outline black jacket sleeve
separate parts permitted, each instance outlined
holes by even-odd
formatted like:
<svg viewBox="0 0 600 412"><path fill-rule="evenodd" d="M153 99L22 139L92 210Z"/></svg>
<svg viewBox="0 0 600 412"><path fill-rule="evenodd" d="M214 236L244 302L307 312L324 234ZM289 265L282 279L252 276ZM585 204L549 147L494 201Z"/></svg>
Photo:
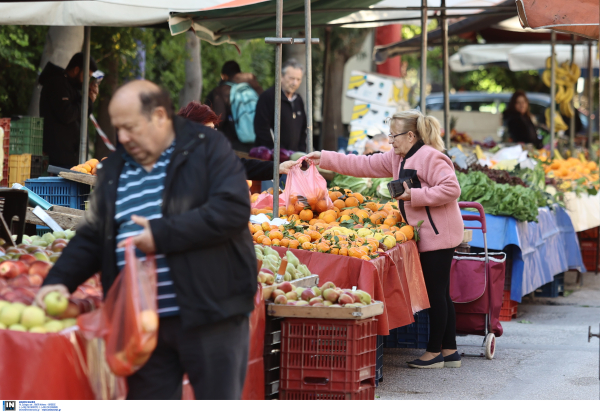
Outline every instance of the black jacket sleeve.
<svg viewBox="0 0 600 412"><path fill-rule="evenodd" d="M264 181L273 179L273 172L274 162L270 161L263 161L255 159L242 159L241 160L244 167L246 171L247 179L250 180Z"/></svg>
<svg viewBox="0 0 600 412"><path fill-rule="evenodd" d="M82 283L101 270L103 251L105 222L103 221L106 211L101 194L106 189L102 171L99 171L98 180L90 199L89 209L85 214L84 220L77 229L76 233L62 253L60 258L52 268L44 282L44 285L61 284L65 285L72 294Z"/></svg>
<svg viewBox="0 0 600 412"><path fill-rule="evenodd" d="M209 171L202 190L208 191L208 199L202 206L177 215L166 216L149 221L156 245L156 253L163 254L180 253L213 246L227 241L233 236L239 236L240 230L247 224L250 213L250 204L245 170L226 139L218 132L205 142L208 146L205 151L211 155L206 157L206 169Z"/></svg>
<svg viewBox="0 0 600 412"><path fill-rule="evenodd" d="M264 146L271 149L274 147L273 140L271 133L271 129L274 123L274 101L270 101L272 100L268 90L260 96L256 106L254 122L254 127L256 138L255 143L255 147Z"/></svg>

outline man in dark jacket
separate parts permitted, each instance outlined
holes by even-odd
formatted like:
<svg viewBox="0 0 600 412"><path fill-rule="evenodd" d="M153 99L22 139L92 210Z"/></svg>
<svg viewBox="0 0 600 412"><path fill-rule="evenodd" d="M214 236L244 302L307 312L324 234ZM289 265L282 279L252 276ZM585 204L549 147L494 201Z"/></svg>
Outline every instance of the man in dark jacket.
<svg viewBox="0 0 600 412"><path fill-rule="evenodd" d="M43 150L49 157L49 165L70 168L79 164L79 157L82 97L83 71L83 53L77 53L71 59L65 70L48 61L39 78L39 83L43 86L40 98L40 116L44 119L43 142ZM98 85L91 82L90 86L89 101L89 112L91 113L93 103L96 99L98 92ZM97 70L96 62L90 57L90 75Z"/></svg>
<svg viewBox="0 0 600 412"><path fill-rule="evenodd" d="M244 385L249 343L249 314L254 308L253 298L257 289L256 259L248 226L250 206L244 168L220 132L173 115L172 103L167 92L147 81L134 81L117 90L110 104L109 112L122 146L98 167L98 179L85 220L47 277L35 300L43 308L43 297L52 290L68 295L94 273L101 271L103 290L107 293L124 264L123 245L126 238L132 237L139 256L153 253L156 257L158 284L158 309L160 320L157 346L147 363L128 379L128 399L181 399L183 373L187 373L194 390L196 399L239 399Z"/></svg>
<svg viewBox="0 0 600 412"><path fill-rule="evenodd" d="M216 128L224 134L229 140L234 150L248 153L250 149L254 146L253 143L244 143L239 140L236 130L231 105L230 95L231 87L230 83L248 83L259 95L264 91L252 73L242 73L239 64L234 61L228 61L224 63L221 72L221 81L218 86L211 91L204 102L220 117L220 122Z"/></svg>
<svg viewBox="0 0 600 412"><path fill-rule="evenodd" d="M281 109L281 132L280 137L281 147L289 150L306 152L307 122L303 100L296 92L301 85L303 74L303 68L294 58L283 63L281 84L282 88ZM264 146L270 148L274 147L273 139L275 108L275 87L273 86L261 94L257 104L254 125L256 137L255 147Z"/></svg>

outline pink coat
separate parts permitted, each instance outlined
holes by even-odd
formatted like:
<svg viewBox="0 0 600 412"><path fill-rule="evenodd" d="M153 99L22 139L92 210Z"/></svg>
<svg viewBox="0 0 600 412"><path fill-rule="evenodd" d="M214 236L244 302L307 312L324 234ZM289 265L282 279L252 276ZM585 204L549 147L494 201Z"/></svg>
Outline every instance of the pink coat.
<svg viewBox="0 0 600 412"><path fill-rule="evenodd" d="M424 252L457 247L462 242L464 226L457 200L461 193L459 184L455 175L452 161L446 155L431 147L419 142L403 158L395 154L393 149L384 153L367 156L348 155L327 151L322 151L320 167L350 176L379 178L388 177L416 177L414 186L411 190L411 201L399 201L399 208L408 224L416 226L419 221L423 221L420 231L419 251Z"/></svg>

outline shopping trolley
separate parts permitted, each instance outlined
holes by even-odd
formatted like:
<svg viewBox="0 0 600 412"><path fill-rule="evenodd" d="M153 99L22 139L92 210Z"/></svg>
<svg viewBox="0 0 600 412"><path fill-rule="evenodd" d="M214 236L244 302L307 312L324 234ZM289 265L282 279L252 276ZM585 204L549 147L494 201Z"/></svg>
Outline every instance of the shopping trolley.
<svg viewBox="0 0 600 412"><path fill-rule="evenodd" d="M474 202L458 202L461 209L472 208L478 211L480 215L462 215L464 221L475 221L480 223L480 227L464 227L466 229L483 231L484 253L467 253L455 252L452 264L450 279L450 295L454 304L456 315L456 330L458 336L474 335L485 336L481 346L484 350L486 359L493 359L496 348L496 338L501 336L503 331L499 318L502 304L505 270L506 254L502 252L488 253L486 233L487 234L485 215L482 205ZM474 356L462 353L462 355Z"/></svg>

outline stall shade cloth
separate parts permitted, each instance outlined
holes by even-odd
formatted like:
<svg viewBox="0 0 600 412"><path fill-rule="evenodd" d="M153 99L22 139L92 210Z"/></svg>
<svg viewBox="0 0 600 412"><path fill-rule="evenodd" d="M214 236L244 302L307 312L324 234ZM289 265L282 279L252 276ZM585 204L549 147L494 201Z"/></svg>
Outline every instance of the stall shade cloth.
<svg viewBox="0 0 600 412"><path fill-rule="evenodd" d="M599 36L599 0L516 0L518 14L523 27L550 29L561 32L574 34L597 40Z"/></svg>
<svg viewBox="0 0 600 412"><path fill-rule="evenodd" d="M511 289L511 300L521 302L521 298L547 283L552 282L555 275L570 270L585 272L578 239L568 214L562 209L557 206L553 212L547 208L539 208L538 222L519 222L513 217L486 215L488 250L502 250L513 244L513 259ZM474 230L471 246L480 247L484 246L482 231ZM472 212L462 211L463 214L473 214Z"/></svg>
<svg viewBox="0 0 600 412"><path fill-rule="evenodd" d="M413 240L399 245L389 250L379 257L370 261L344 256L325 254L296 249L289 249L314 274L319 275L319 286L331 280L338 287L345 289L357 288L365 291L371 295L373 299L384 303L384 313L378 317L378 335L389 335L389 331L398 327L409 325L414 322L413 314L421 310L429 308L429 302L423 277L417 246ZM283 258L288 249L279 247L274 247Z"/></svg>

